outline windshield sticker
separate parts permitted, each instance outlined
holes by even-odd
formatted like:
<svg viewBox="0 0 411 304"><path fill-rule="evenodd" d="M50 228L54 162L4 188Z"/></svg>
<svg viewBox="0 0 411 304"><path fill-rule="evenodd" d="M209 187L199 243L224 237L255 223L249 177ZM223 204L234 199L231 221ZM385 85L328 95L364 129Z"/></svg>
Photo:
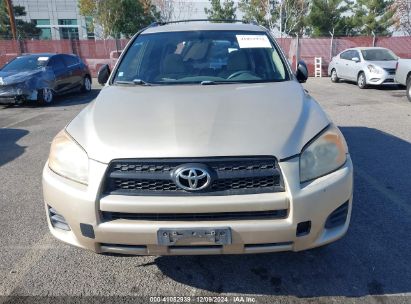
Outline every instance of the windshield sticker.
<svg viewBox="0 0 411 304"><path fill-rule="evenodd" d="M119 72L118 75L119 77L123 77L124 73L125 72Z"/></svg>
<svg viewBox="0 0 411 304"><path fill-rule="evenodd" d="M46 61L50 58L48 57L38 57L38 59L36 60L41 61Z"/></svg>
<svg viewBox="0 0 411 304"><path fill-rule="evenodd" d="M271 44L267 36L265 35L236 35L237 40L240 48L272 48Z"/></svg>

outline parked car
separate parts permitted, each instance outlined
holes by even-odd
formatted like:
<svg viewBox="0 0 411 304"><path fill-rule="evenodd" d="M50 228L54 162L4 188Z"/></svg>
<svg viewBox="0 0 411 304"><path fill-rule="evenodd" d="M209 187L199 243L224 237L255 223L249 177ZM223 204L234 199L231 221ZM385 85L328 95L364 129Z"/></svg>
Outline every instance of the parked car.
<svg viewBox="0 0 411 304"><path fill-rule="evenodd" d="M118 50L120 51L111 51L109 55L109 58L88 58L87 57L86 62L92 74L95 75L97 74L101 67L107 64L112 69L115 65L117 61L121 54L122 50Z"/></svg>
<svg viewBox="0 0 411 304"><path fill-rule="evenodd" d="M390 84L394 83L395 68L398 58L391 50L379 47L359 47L345 50L336 56L332 58L328 68L328 74L331 78L331 82L337 82L341 79L352 81L356 81L359 88L363 89L368 86L372 86L386 84Z"/></svg>
<svg viewBox="0 0 411 304"><path fill-rule="evenodd" d="M186 22L161 25L153 25L134 36L111 74L107 65L98 74L100 84L106 84L97 97L54 138L43 174L43 191L49 229L54 236L64 242L97 252L149 255L200 254L239 254L290 250L298 251L324 245L341 238L348 229L352 207L353 167L344 137L340 131L329 119L320 106L300 85L309 77L306 65L300 61L295 76L278 45L265 27L252 24L226 23L193 23ZM218 42L219 48L212 47Z"/></svg>
<svg viewBox="0 0 411 304"><path fill-rule="evenodd" d="M92 82L90 73L88 68L78 56L66 54L55 54L44 53L40 54L33 54L18 56L0 69L0 103L10 103L37 102L41 104L49 104L53 102L55 95L62 94L76 90L90 91Z"/></svg>
<svg viewBox="0 0 411 304"><path fill-rule="evenodd" d="M411 59L399 59L396 67L395 80L401 85L406 86L406 94L409 101L411 102Z"/></svg>

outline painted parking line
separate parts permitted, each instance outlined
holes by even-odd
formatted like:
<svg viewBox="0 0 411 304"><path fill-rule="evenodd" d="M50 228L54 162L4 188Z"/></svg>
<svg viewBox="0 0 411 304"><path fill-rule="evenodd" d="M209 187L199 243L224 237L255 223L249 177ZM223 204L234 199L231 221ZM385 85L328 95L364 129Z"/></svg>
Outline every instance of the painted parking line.
<svg viewBox="0 0 411 304"><path fill-rule="evenodd" d="M27 248L28 249L25 255L18 261L11 266L10 272L6 275L6 279L4 281L0 286L0 296L9 296L17 287L21 285L21 282L25 279L27 274L39 260L41 260L46 253L51 247L51 244L53 240L51 234L47 232L42 238L31 247ZM7 301L7 297L0 297L0 303Z"/></svg>
<svg viewBox="0 0 411 304"><path fill-rule="evenodd" d="M32 119L44 114L45 113L42 113L35 115L28 118L23 119L16 122L14 122L0 128L6 129L4 128L9 128L17 125L21 123Z"/></svg>

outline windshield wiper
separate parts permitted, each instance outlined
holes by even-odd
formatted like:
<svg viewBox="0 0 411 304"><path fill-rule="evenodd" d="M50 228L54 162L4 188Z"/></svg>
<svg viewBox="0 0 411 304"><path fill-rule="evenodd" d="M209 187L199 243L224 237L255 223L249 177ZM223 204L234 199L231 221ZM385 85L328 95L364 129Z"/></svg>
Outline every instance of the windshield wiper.
<svg viewBox="0 0 411 304"><path fill-rule="evenodd" d="M135 79L132 81L124 81L118 80L120 81L115 81L115 84L119 84L132 85L138 85L149 86L153 85L140 79Z"/></svg>
<svg viewBox="0 0 411 304"><path fill-rule="evenodd" d="M211 85L228 84L233 84L237 83L237 84L241 83L245 83L246 82L236 81L218 81L204 80L206 81L201 81L200 84L203 85Z"/></svg>

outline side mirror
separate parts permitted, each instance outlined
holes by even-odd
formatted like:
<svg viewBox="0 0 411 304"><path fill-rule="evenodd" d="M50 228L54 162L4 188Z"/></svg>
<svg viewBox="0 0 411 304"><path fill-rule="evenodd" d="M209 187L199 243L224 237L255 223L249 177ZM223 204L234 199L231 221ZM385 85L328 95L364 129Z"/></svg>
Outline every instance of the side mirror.
<svg viewBox="0 0 411 304"><path fill-rule="evenodd" d="M308 69L304 61L299 61L297 67L296 73L295 75L297 79L300 83L305 83L308 78Z"/></svg>
<svg viewBox="0 0 411 304"><path fill-rule="evenodd" d="M110 68L108 64L105 64L99 69L97 79L98 77L98 83L102 85L105 85L109 78L110 74L111 73Z"/></svg>
<svg viewBox="0 0 411 304"><path fill-rule="evenodd" d="M353 57L351 60L357 63L358 62L360 62L360 59L357 57Z"/></svg>

